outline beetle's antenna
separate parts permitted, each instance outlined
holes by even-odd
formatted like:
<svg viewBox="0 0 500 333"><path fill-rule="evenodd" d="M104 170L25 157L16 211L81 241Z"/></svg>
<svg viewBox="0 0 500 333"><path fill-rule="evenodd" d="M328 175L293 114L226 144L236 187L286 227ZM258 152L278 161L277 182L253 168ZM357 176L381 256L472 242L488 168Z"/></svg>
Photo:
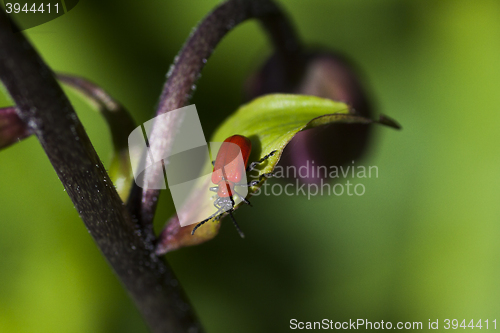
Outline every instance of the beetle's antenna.
<svg viewBox="0 0 500 333"><path fill-rule="evenodd" d="M220 216L222 213L219 214L220 210L219 208L218 211L210 216L206 219L198 223L193 229L191 233L191 235L194 235L195 231L201 226L208 221L215 217L216 218L220 218Z"/></svg>
<svg viewBox="0 0 500 333"><path fill-rule="evenodd" d="M241 237L241 238L245 238L245 236L243 232L241 230L234 217L232 213L232 210L230 210L228 211L231 218L238 232Z"/></svg>

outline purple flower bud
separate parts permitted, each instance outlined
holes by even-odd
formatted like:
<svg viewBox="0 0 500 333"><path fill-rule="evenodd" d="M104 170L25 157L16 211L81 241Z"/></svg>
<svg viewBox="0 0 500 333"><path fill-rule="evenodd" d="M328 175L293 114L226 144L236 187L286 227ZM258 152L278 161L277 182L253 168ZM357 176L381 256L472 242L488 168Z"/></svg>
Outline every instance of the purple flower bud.
<svg viewBox="0 0 500 333"><path fill-rule="evenodd" d="M21 140L32 134L26 125L18 116L15 111L15 107L8 107L4 108L0 108L0 149L4 148Z"/></svg>

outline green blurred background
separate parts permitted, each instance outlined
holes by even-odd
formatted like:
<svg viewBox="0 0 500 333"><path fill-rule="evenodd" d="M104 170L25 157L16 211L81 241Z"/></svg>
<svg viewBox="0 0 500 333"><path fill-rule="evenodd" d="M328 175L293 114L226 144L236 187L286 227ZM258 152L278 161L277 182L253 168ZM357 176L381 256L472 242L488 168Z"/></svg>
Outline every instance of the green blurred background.
<svg viewBox="0 0 500 333"><path fill-rule="evenodd" d="M379 166L379 179L365 180L366 194L360 197L255 197L253 209L243 207L236 216L248 238L241 240L230 223L224 220L219 237L205 244L166 255L208 332L288 332L290 319L317 321L327 318L337 321L362 318L374 321L422 321L427 328L428 319L499 319L500 301L500 173L500 128L500 1L421 1L281 0L307 44L327 46L347 54L364 72L378 111L392 116L405 127L402 132L376 127L372 148L362 163ZM35 137L0 151L0 332L147 332L145 324L93 242ZM138 123L151 119L168 67L195 24L219 2L215 0L157 1L113 1L81 0L75 9L55 20L25 32L52 69L84 76L104 87L130 110ZM247 22L236 28L218 47L204 70L194 98L207 135L240 104L242 81L272 50L257 22ZM67 92L105 165L109 165L111 142L104 120L71 91ZM172 213L165 195L156 221L158 230ZM6 94L0 94L0 107L13 104Z"/></svg>

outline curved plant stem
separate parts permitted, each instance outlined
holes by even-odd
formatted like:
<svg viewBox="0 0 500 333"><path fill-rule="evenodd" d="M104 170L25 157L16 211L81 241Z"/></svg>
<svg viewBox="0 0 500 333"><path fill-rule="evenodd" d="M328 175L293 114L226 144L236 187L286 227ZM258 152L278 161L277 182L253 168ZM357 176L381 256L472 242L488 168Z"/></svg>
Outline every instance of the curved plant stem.
<svg viewBox="0 0 500 333"><path fill-rule="evenodd" d="M111 132L111 135L115 149L119 150L124 149L128 149L128 136L136 127L135 122L126 109L118 102L109 95L106 91L89 80L68 74L56 73L55 75L57 80L74 89L85 96L90 103L104 116Z"/></svg>
<svg viewBox="0 0 500 333"><path fill-rule="evenodd" d="M113 153L109 169L109 173L122 200L127 200L133 180L132 169L130 162L128 143L128 137L132 131L136 128L136 124L134 120L126 109L103 89L94 83L86 79L68 74L56 73L56 78L65 85L71 87L77 92L83 95L89 103L95 107L105 119L110 131L111 136L113 143Z"/></svg>
<svg viewBox="0 0 500 333"><path fill-rule="evenodd" d="M0 8L0 78L16 104L16 111L19 117L37 137L84 223L100 249L137 305L147 323L153 332L197 332L200 328L190 306L186 301L182 291L169 266L153 254L153 246L136 227L112 184L85 131L68 100L55 79L51 71L21 33L12 33L6 14Z"/></svg>
<svg viewBox="0 0 500 333"><path fill-rule="evenodd" d="M286 67L293 67L298 60L301 50L300 44L294 30L284 14L276 4L269 0L231 0L222 4L206 17L202 21L191 35L174 61L163 89L156 114L160 115L187 105L194 86L204 65L216 46L231 29L246 19L257 18L269 34L277 52L283 59ZM135 185L128 204L132 213L141 223L143 230L151 230L160 191L155 189L148 189L148 184L156 184L159 177L163 177L163 167L159 162L146 169L143 191ZM176 132L182 120L173 116L164 118L164 122L158 118L155 122L149 139L152 156L168 156L171 149Z"/></svg>
<svg viewBox="0 0 500 333"><path fill-rule="evenodd" d="M72 75L59 73L55 73L56 78L65 85L72 88L77 92L84 96L86 101L94 107L104 118L109 128L113 144L113 152L109 169L109 174L119 194L121 199L125 201L128 197L133 178L128 146L128 136L136 127L134 120L128 112L120 103L115 100L103 89L94 83L86 79ZM14 106L10 107L0 108L0 149L4 148L25 138L32 134L27 124L22 121L17 114Z"/></svg>

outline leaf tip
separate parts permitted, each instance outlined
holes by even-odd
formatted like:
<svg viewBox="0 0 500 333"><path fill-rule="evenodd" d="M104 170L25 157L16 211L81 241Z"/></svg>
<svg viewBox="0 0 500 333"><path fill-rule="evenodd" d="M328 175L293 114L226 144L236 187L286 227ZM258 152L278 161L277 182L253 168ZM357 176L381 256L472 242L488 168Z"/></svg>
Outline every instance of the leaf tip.
<svg viewBox="0 0 500 333"><path fill-rule="evenodd" d="M395 129L400 130L402 129L402 126L395 120L385 115L381 114L379 117L379 119L378 123L391 127Z"/></svg>

